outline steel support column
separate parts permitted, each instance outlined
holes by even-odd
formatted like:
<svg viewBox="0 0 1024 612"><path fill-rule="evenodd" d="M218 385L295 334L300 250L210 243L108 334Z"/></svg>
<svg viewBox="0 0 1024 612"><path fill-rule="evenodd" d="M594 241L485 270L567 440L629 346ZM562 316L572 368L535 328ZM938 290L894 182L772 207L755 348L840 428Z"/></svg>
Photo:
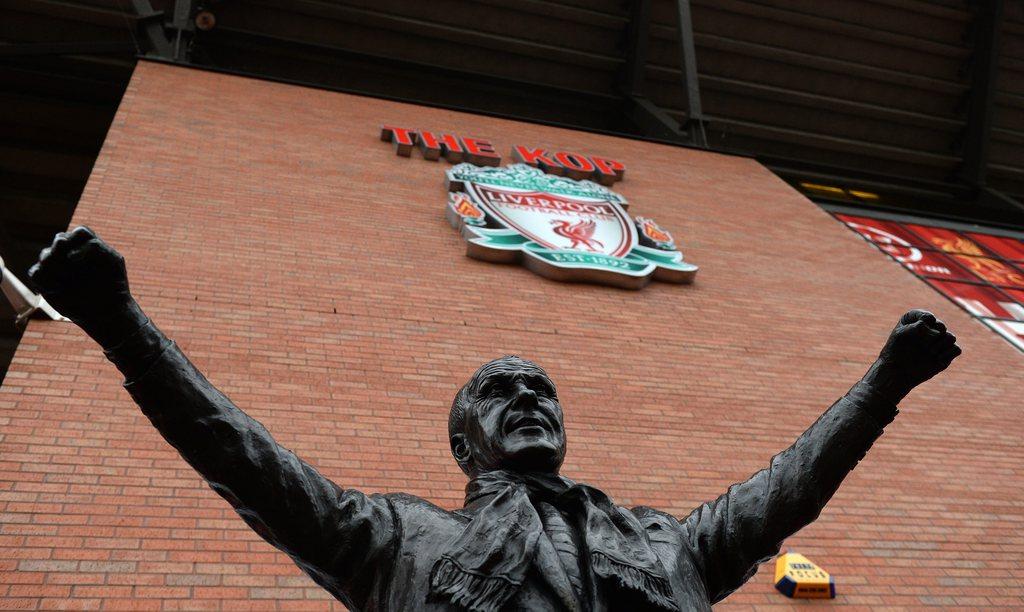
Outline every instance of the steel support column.
<svg viewBox="0 0 1024 612"><path fill-rule="evenodd" d="M959 177L973 187L981 189L985 186L988 151L991 134L992 112L995 97L998 62L1000 27L1004 4L1003 0L980 0L977 5L972 34L971 83L967 120L963 135L962 162Z"/></svg>
<svg viewBox="0 0 1024 612"><path fill-rule="evenodd" d="M194 0L175 0L173 15L170 27L173 32L173 58L177 61L187 61L189 57L188 39L194 30L194 26L192 22L192 15L194 8Z"/></svg>
<svg viewBox="0 0 1024 612"><path fill-rule="evenodd" d="M164 31L163 22L163 12L155 11L148 0L131 0L132 5L141 26L150 46L150 54L169 60L175 59L173 48Z"/></svg>
<svg viewBox="0 0 1024 612"><path fill-rule="evenodd" d="M626 59L620 78L620 89L626 97L644 95L645 77L644 73L646 64L649 40L650 18L652 0L635 0L632 4L629 24L626 31L626 39L625 43Z"/></svg>
<svg viewBox="0 0 1024 612"><path fill-rule="evenodd" d="M685 125L689 138L692 143L702 147L708 147L701 102L695 52L695 48L690 5L689 0L677 0L677 11L680 40L679 51L684 94L685 98L684 104L687 114Z"/></svg>
<svg viewBox="0 0 1024 612"><path fill-rule="evenodd" d="M976 201L978 205L984 206L1015 210L1024 213L1024 203L1002 192L986 186L981 188Z"/></svg>
<svg viewBox="0 0 1024 612"><path fill-rule="evenodd" d="M679 142L686 142L686 137L678 123L662 109L645 96L645 73L648 51L652 0L635 0L631 6L630 20L626 30L625 51L626 60L619 77L619 88L624 97L624 111L626 118L646 135Z"/></svg>
<svg viewBox="0 0 1024 612"><path fill-rule="evenodd" d="M646 136L680 142L686 142L686 138L682 131L681 126L666 112L645 97L637 95L627 97L625 104L625 114L632 123L641 129Z"/></svg>

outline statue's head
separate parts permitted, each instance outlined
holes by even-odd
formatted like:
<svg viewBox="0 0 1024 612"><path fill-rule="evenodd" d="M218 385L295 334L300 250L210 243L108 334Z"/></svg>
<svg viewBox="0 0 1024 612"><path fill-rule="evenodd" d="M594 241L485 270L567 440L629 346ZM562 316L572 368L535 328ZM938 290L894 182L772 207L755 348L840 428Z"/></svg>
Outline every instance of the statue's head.
<svg viewBox="0 0 1024 612"><path fill-rule="evenodd" d="M566 444L563 416L554 385L544 370L532 362L513 356L506 356L487 363L480 367L455 396L449 419L449 434L452 452L462 469L470 476L499 469L517 472L540 472L556 474L564 460Z"/></svg>

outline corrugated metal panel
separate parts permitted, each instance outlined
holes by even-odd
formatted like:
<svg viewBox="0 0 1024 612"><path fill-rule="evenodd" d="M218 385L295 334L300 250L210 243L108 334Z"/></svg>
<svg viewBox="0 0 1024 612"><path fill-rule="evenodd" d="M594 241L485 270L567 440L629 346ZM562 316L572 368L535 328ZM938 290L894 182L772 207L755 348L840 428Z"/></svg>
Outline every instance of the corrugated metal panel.
<svg viewBox="0 0 1024 612"><path fill-rule="evenodd" d="M445 0L416 4L398 1L329 3L304 0L293 0L289 2L226 4L218 13L218 31L266 35L395 59L426 63L453 69L594 92L613 92L614 76L623 61L617 45L618 33L625 21L592 11L565 9L560 17L523 11L510 3L507 7ZM216 31L207 41L216 44Z"/></svg>
<svg viewBox="0 0 1024 612"><path fill-rule="evenodd" d="M964 66L970 52L962 39L970 20L967 11L948 6L910 2L824 3L807 0L696 0L693 4L693 20L703 105L713 145L733 150L939 181L947 180L960 162L955 146L964 127L961 105L969 86ZM677 31L672 13L674 2L657 2L655 35L649 71L657 85L651 96L657 103L682 115L683 92L678 68Z"/></svg>
<svg viewBox="0 0 1024 612"><path fill-rule="evenodd" d="M996 97L993 112L991 140L989 155L989 181L992 186L1024 201L1024 3L1016 2L1008 6L1001 33Z"/></svg>

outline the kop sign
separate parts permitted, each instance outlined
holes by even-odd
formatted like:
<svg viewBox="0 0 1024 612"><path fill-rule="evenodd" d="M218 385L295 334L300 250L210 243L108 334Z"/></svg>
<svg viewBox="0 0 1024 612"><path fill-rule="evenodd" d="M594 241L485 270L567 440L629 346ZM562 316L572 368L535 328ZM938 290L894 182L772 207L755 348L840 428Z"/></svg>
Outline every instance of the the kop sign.
<svg viewBox="0 0 1024 612"><path fill-rule="evenodd" d="M625 166L618 161L561 151L550 153L544 149L515 145L511 154L516 163L501 166L501 157L487 140L387 126L381 128L381 139L394 143L398 155L409 156L414 148L420 148L425 159L435 160L443 157L455 165L446 172L449 195L446 207L447 218L466 240L468 256L480 260L504 263L520 262L539 275L555 280L598 283L637 290L653 280L684 284L692 283L699 267L683 260L683 256L671 234L648 217L628 215L626 199L606 186L624 178Z"/></svg>

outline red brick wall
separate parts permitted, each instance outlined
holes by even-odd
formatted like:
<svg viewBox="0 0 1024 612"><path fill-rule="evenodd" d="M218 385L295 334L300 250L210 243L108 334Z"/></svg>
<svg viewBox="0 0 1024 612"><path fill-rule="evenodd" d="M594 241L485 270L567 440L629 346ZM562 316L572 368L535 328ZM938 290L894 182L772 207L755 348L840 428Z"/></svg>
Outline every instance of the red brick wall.
<svg viewBox="0 0 1024 612"><path fill-rule="evenodd" d="M571 443L564 473L600 486L620 503L654 505L680 515L766 464L863 373L898 315L910 307L932 308L959 336L966 352L951 371L912 394L899 417L813 525L784 544L816 561L838 577L838 605L1024 605L1020 353L871 248L752 160L151 64L139 64L74 219L90 225L126 255L134 291L144 307L214 382L290 447L340 484L370 491L407 491L455 508L465 481L448 452L445 423L452 394L480 362L505 353L519 353L544 364L560 386ZM0 607L64 607L308 609L332 605L283 555L258 539L161 439L119 386L119 376L81 332L69 324L33 321L0 391L0 547ZM397 157L378 137L377 125L387 122L490 138L504 154L514 144L549 146L621 159L629 170L617 189L632 202L634 214L651 215L683 241L687 258L703 266L694 287L653 284L640 292L549 282L523 269L472 261L443 217L445 164ZM790 605L772 589L771 564L722 605Z"/></svg>

